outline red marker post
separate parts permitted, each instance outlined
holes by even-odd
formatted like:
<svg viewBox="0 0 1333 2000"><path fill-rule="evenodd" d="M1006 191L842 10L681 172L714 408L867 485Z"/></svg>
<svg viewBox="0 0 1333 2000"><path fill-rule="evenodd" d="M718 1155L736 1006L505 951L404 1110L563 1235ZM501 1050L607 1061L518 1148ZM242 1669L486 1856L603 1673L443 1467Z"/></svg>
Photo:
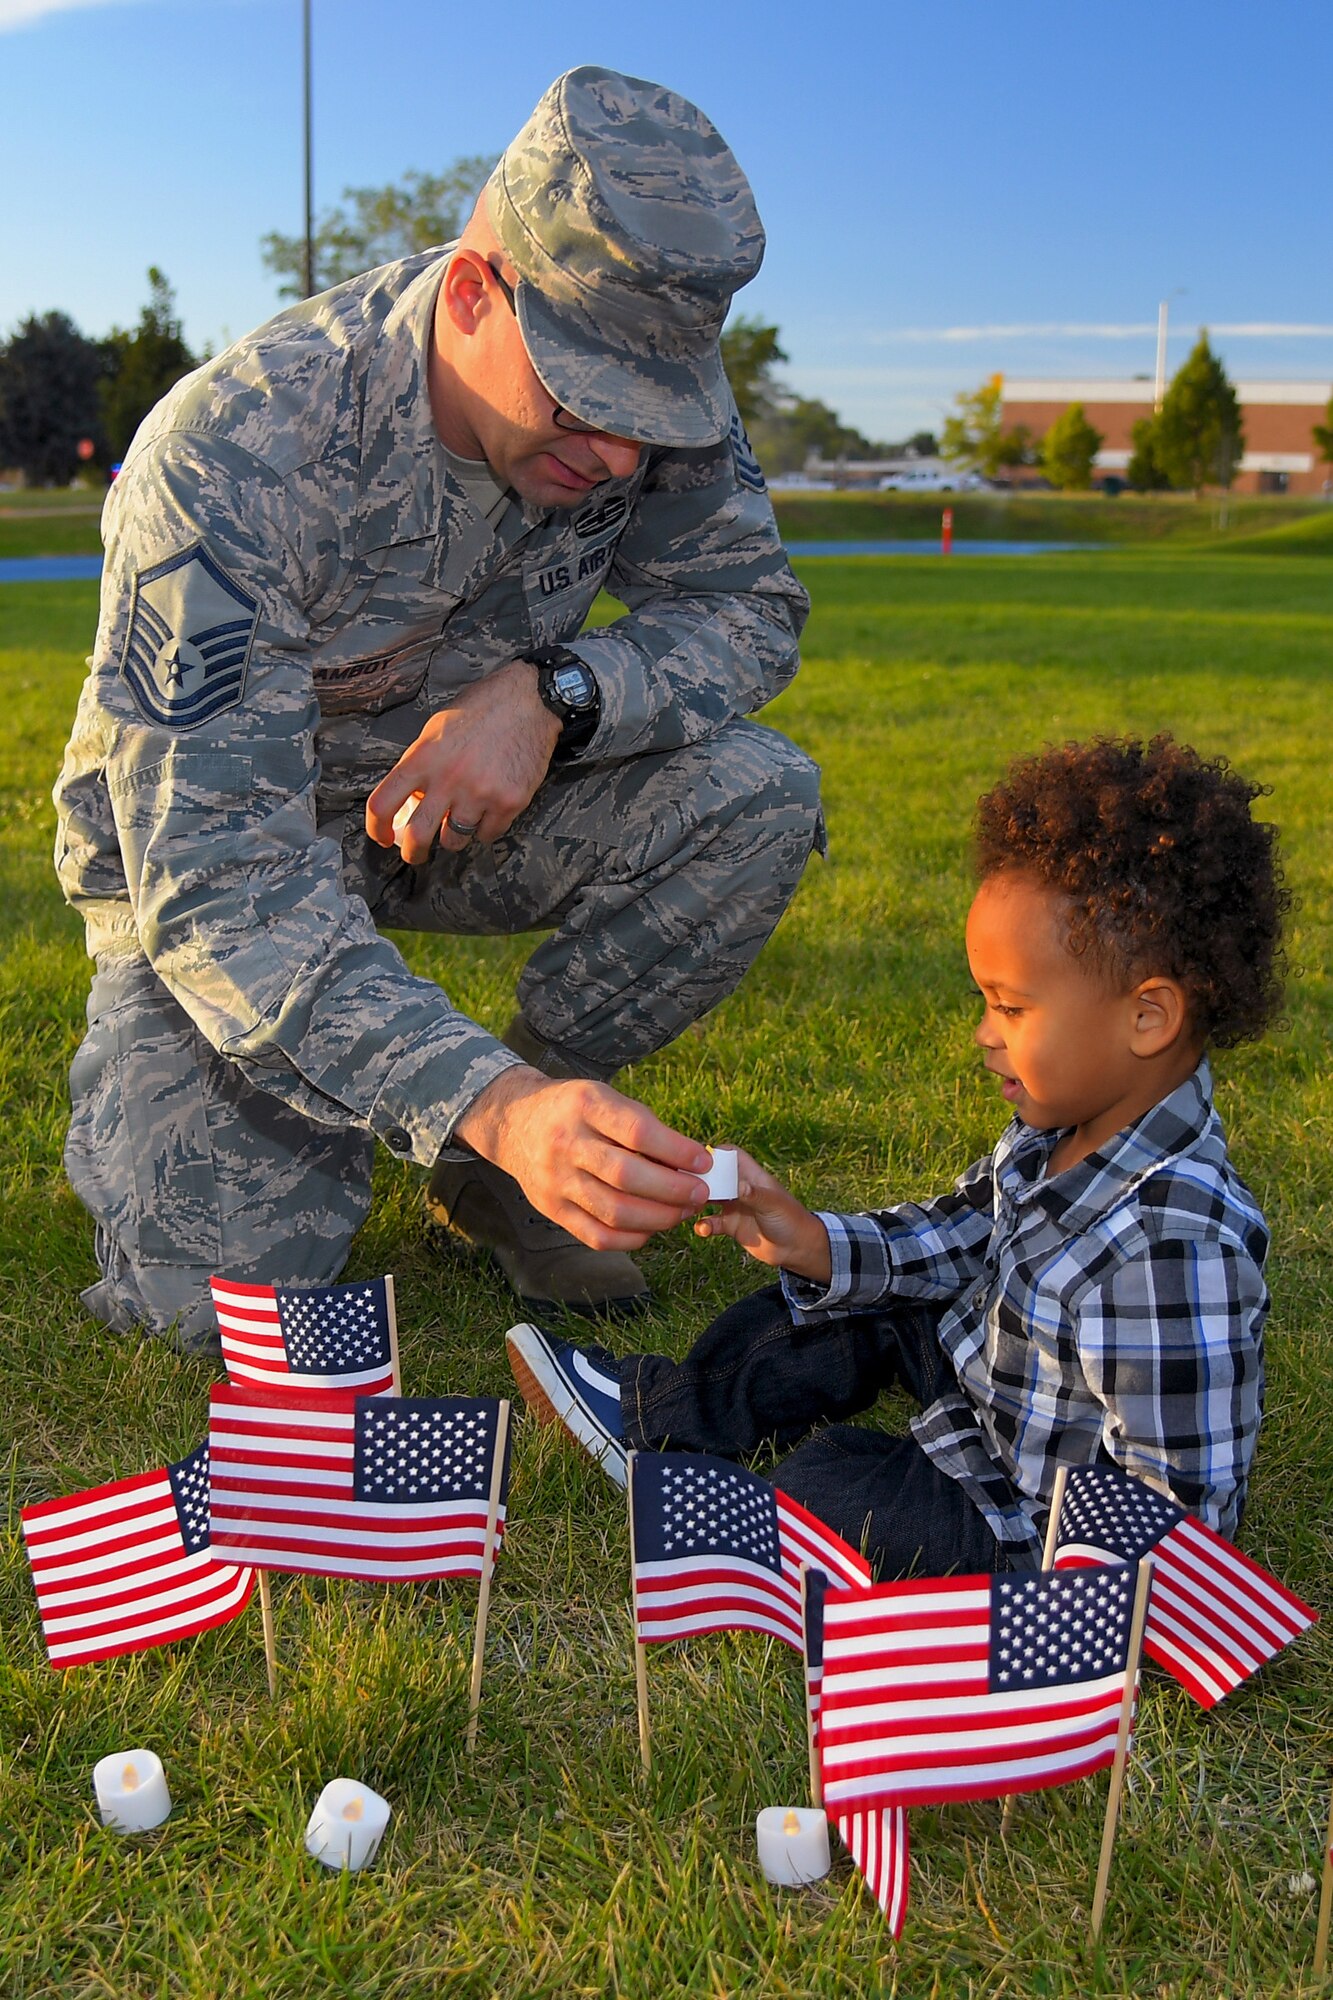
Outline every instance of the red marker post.
<svg viewBox="0 0 1333 2000"><path fill-rule="evenodd" d="M941 537L941 554L947 556L951 554L953 543L953 508L945 508L942 514Z"/></svg>

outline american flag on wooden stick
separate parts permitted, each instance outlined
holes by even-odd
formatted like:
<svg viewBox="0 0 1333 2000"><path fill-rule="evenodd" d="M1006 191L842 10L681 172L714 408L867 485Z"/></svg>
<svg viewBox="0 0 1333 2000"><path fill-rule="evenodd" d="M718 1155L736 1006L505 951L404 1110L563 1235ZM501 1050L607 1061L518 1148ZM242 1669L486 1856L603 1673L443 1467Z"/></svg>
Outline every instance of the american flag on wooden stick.
<svg viewBox="0 0 1333 2000"><path fill-rule="evenodd" d="M495 1465L500 1401L457 1397L416 1399L283 1394L219 1385L210 1399L211 1545L217 1556L271 1570L387 1581L483 1575L488 1505ZM495 1553L501 1544L508 1450L500 1477Z"/></svg>
<svg viewBox="0 0 1333 2000"><path fill-rule="evenodd" d="M1056 1530L1055 1570L1073 1571L1085 1565L1133 1561L1151 1552L1155 1568L1143 1649L1205 1707L1214 1706L1316 1620L1317 1613L1264 1569L1202 1523L1143 1483L1111 1467L1070 1469Z"/></svg>
<svg viewBox="0 0 1333 2000"><path fill-rule="evenodd" d="M908 1816L902 1806L873 1806L836 1815L834 1823L841 1839L881 1909L893 1939L900 1939L908 1910L910 1870ZM805 1650L806 1690L811 1728L818 1742L820 1696L823 1676L823 1609L826 1598L826 1579L812 1571L807 1580L805 1604Z"/></svg>
<svg viewBox="0 0 1333 2000"><path fill-rule="evenodd" d="M766 1480L726 1460L701 1454L637 1453L633 1462L632 1491L636 1636L640 1642L666 1642L726 1629L750 1629L773 1635L798 1650L802 1649L801 1572L803 1565L826 1573L837 1583L867 1583L871 1575L867 1562L813 1515Z"/></svg>
<svg viewBox="0 0 1333 2000"><path fill-rule="evenodd" d="M1128 1673L1130 1626L1137 1564L1062 1575L967 1576L829 1592L824 1603L824 1668L820 1695L819 1748L824 1800L832 1817L878 1805L934 1804L1044 1788L1088 1774L1111 1764Z"/></svg>
<svg viewBox="0 0 1333 2000"><path fill-rule="evenodd" d="M250 1284L215 1275L210 1281L229 1381L279 1389L328 1390L371 1395L398 1395L400 1390L392 1277L324 1287L279 1287Z"/></svg>
<svg viewBox="0 0 1333 2000"><path fill-rule="evenodd" d="M182 1462L23 1509L21 1520L51 1666L62 1668L163 1645L230 1621L246 1607L253 1584L252 1570L209 1553L209 1450L205 1443Z"/></svg>
<svg viewBox="0 0 1333 2000"><path fill-rule="evenodd" d="M902 1806L881 1806L837 1814L833 1824L881 1910L893 1939L901 1938L908 1909L910 1873L908 1815Z"/></svg>

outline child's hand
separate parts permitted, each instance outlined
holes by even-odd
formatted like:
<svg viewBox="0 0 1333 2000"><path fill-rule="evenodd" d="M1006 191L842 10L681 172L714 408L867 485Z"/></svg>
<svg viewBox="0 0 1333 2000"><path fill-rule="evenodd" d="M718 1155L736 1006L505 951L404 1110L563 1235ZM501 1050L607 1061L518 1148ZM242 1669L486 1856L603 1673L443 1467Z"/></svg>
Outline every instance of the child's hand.
<svg viewBox="0 0 1333 2000"><path fill-rule="evenodd" d="M826 1226L743 1151L737 1149L738 1197L696 1221L693 1228L698 1237L730 1236L748 1255L766 1264L827 1285L831 1277L831 1261Z"/></svg>

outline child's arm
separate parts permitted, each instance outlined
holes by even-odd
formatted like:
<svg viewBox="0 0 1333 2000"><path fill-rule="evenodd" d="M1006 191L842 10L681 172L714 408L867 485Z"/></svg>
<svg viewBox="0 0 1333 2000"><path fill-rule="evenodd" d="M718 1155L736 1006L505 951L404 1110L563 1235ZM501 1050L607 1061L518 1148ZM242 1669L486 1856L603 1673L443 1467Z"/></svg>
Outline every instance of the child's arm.
<svg viewBox="0 0 1333 2000"><path fill-rule="evenodd" d="M694 1223L695 1233L701 1237L730 1236L751 1258L826 1286L833 1275L828 1235L824 1222L805 1207L743 1151L737 1149L738 1197Z"/></svg>
<svg viewBox="0 0 1333 2000"><path fill-rule="evenodd" d="M700 1236L729 1235L747 1253L795 1278L809 1280L815 1291L800 1298L801 1311L871 1305L891 1295L918 1299L949 1299L983 1275L992 1226L993 1190L991 1159L978 1161L960 1177L951 1193L922 1202L861 1214L811 1213L749 1156L738 1149L739 1198L694 1225Z"/></svg>

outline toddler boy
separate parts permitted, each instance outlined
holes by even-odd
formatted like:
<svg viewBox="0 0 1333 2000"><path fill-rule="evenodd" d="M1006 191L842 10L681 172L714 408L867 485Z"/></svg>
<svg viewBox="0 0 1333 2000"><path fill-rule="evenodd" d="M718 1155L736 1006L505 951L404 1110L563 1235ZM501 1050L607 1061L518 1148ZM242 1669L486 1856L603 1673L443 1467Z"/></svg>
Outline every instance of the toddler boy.
<svg viewBox="0 0 1333 2000"><path fill-rule="evenodd" d="M984 1011L974 1039L1013 1117L992 1154L966 1170L950 1193L865 1214L812 1213L743 1152L738 1198L694 1225L701 1236L727 1235L782 1279L724 1311L681 1360L574 1347L531 1325L510 1330L509 1355L522 1393L541 1418L558 1421L623 1484L627 1450L695 1450L735 1457L796 1444L774 1481L869 1556L879 1577L1036 1567L1057 1465L1117 1464L1230 1537L1236 1531L1261 1414L1267 1230L1255 1200L1230 1164L1204 1051L1258 1037L1280 1004L1281 877L1274 828L1250 817L1260 787L1165 736L1072 743L1018 763L978 806L976 894L967 919L966 951ZM905 1437L843 1423L897 1384L923 1405Z"/></svg>

